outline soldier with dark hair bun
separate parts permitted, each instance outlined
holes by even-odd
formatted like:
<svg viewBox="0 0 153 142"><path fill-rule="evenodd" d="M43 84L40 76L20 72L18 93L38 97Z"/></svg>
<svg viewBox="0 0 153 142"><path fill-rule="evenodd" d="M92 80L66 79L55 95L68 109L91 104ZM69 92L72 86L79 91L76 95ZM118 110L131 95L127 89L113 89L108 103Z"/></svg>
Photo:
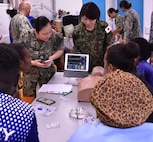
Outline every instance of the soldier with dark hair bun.
<svg viewBox="0 0 153 142"><path fill-rule="evenodd" d="M152 43L153 43L153 11L151 14L151 22L150 31L149 42Z"/></svg>
<svg viewBox="0 0 153 142"><path fill-rule="evenodd" d="M116 29L115 29L112 31L113 35L121 34L123 39L123 20L124 20L122 15L119 14L117 8L116 10L113 8L109 8L107 11L108 16L113 19L114 17L115 19L115 23Z"/></svg>
<svg viewBox="0 0 153 142"><path fill-rule="evenodd" d="M12 18L17 14L17 10L15 9L8 9L7 8L6 13ZM11 30L11 23L12 19L10 21L9 28L9 32L10 42L13 43L13 40Z"/></svg>
<svg viewBox="0 0 153 142"><path fill-rule="evenodd" d="M34 29L32 29L25 33L22 38L22 42L24 43L26 48L29 50L31 58L32 58L31 63L32 67L28 70L24 71L24 72L23 93L24 97L36 97L36 88L38 82L41 87L42 84L46 84L53 76L55 73L55 67L54 60L57 59L63 55L64 49L63 41L63 37L56 32L52 30L52 27L50 23L49 19L44 16L40 16L35 19L34 24Z"/></svg>
<svg viewBox="0 0 153 142"><path fill-rule="evenodd" d="M120 3L120 7L123 12L126 12L126 14L124 18L124 39L123 37L124 42L127 42L133 39L134 38L139 37L141 36L140 21L138 13L133 9L131 8L132 6L132 4L125 0L122 0Z"/></svg>

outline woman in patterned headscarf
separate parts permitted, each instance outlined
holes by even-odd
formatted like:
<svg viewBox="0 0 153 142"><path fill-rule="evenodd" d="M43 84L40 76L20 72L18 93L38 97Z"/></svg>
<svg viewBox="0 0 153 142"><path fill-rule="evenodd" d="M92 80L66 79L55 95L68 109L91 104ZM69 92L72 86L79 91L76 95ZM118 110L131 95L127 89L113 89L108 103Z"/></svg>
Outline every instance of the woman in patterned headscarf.
<svg viewBox="0 0 153 142"><path fill-rule="evenodd" d="M95 108L96 110L97 116L100 120L102 122L107 125L114 127L125 128L132 127L140 125L146 121L149 116L153 111L153 99L152 95L144 83L134 75L130 73L133 67L134 57L135 59L138 55L138 47L135 43L131 42L128 43L124 45L120 44L113 45L109 48L107 50L105 54L104 61L104 70L105 74L97 84L90 95L90 100L92 104Z"/></svg>
<svg viewBox="0 0 153 142"><path fill-rule="evenodd" d="M136 76L129 73L133 71L134 58L138 56L139 52L137 44L132 42L124 45L119 44L113 45L108 49L106 51L104 59L104 69L105 75L103 75L103 69L98 67L95 71L94 69L92 75L100 75L101 77L98 83L94 88L90 96L90 100L96 111L97 117L99 120L93 117L88 117L84 120L84 124L78 129L74 132L68 140L68 142L99 142L104 141L115 142L119 141L130 142L134 142L138 140L138 139L143 142L145 141L149 142L153 141L152 133L153 129L153 123L144 123L142 126L141 124L146 121L146 120L153 110L153 99L152 95L148 89L141 80L139 80ZM93 80L89 80L94 82L94 76L92 76ZM87 86L89 81L84 85ZM120 129L122 128L129 128L127 129ZM133 128L128 129L132 126ZM88 84L91 85L91 83Z"/></svg>

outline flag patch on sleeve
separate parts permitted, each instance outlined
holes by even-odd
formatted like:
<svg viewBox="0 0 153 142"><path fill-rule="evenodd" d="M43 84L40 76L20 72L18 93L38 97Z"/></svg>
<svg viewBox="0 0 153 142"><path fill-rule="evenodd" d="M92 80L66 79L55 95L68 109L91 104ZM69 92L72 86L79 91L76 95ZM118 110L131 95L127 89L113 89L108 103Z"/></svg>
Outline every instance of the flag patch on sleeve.
<svg viewBox="0 0 153 142"><path fill-rule="evenodd" d="M105 29L106 33L109 33L111 31L111 27L109 26L108 25Z"/></svg>

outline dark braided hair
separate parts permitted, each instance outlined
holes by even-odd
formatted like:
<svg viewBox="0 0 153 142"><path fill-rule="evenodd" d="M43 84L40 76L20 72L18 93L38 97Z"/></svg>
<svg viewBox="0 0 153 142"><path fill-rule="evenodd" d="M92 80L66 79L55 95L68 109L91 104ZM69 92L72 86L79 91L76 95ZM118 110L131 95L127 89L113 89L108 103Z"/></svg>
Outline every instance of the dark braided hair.
<svg viewBox="0 0 153 142"><path fill-rule="evenodd" d="M9 47L9 44L4 43L0 43L0 82L7 82L8 84L14 82L14 81L17 77L19 72L20 66L19 62L19 58L18 54L14 51L14 49Z"/></svg>
<svg viewBox="0 0 153 142"><path fill-rule="evenodd" d="M9 45L12 47L10 48L12 48L18 53L20 60L24 60L25 54L24 49L26 48L24 43L13 43Z"/></svg>
<svg viewBox="0 0 153 142"><path fill-rule="evenodd" d="M48 23L50 23L49 19L47 17L43 16L40 16L33 21L34 28L37 30L35 31L39 33L39 31L45 27Z"/></svg>
<svg viewBox="0 0 153 142"><path fill-rule="evenodd" d="M109 8L107 11L110 13L114 13L112 12L118 13L118 12L117 8L116 10L113 8Z"/></svg>
<svg viewBox="0 0 153 142"><path fill-rule="evenodd" d="M146 39L141 37L138 37L131 40L132 41L138 44L140 49L140 60L146 60L150 58L151 54L151 53L153 50L153 44L149 43Z"/></svg>

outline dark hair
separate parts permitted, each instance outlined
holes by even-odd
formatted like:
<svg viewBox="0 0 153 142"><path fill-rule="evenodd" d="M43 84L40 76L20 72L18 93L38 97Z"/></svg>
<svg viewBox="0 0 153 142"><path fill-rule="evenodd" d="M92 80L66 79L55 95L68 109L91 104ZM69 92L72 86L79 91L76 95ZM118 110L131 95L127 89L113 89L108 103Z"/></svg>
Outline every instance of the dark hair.
<svg viewBox="0 0 153 142"><path fill-rule="evenodd" d="M18 55L13 48L10 48L10 45L5 43L0 43L0 81L3 82L10 84L13 82L15 82L18 76L19 70L20 68L19 57Z"/></svg>
<svg viewBox="0 0 153 142"><path fill-rule="evenodd" d="M17 10L15 9L10 9L12 10L8 9L7 8L6 12L9 16L10 14L11 19L12 18L17 14Z"/></svg>
<svg viewBox="0 0 153 142"><path fill-rule="evenodd" d="M132 4L125 0L122 0L120 3L120 8L122 8L122 7L126 9L130 9L132 5Z"/></svg>
<svg viewBox="0 0 153 142"><path fill-rule="evenodd" d="M55 21L56 20L50 20L50 22L52 25Z"/></svg>
<svg viewBox="0 0 153 142"><path fill-rule="evenodd" d="M49 19L44 16L39 16L41 17L36 18L34 22L33 20L34 24L33 22L34 27L38 33L42 28L43 28L49 23L50 23Z"/></svg>
<svg viewBox="0 0 153 142"><path fill-rule="evenodd" d="M88 18L92 20L96 19L99 20L100 16L100 11L97 5L96 4L92 2L87 2L89 3L84 4L81 9L79 17L81 18L82 16L86 16Z"/></svg>
<svg viewBox="0 0 153 142"><path fill-rule="evenodd" d="M111 46L111 47L106 50L106 60L107 62L112 64L115 67L124 71L131 72L133 68L134 64L134 58L138 57L139 55L139 48L137 44L133 42L129 42L126 44L115 44Z"/></svg>
<svg viewBox="0 0 153 142"><path fill-rule="evenodd" d="M138 44L140 49L140 57L141 59L139 60L147 60L151 55L151 51L153 51L153 44L150 43L145 39L141 37L137 37L139 38L135 38L130 41L132 41Z"/></svg>
<svg viewBox="0 0 153 142"><path fill-rule="evenodd" d="M14 43L10 44L11 47L12 48L16 51L19 56L20 60L24 60L25 55L24 50L26 47L24 43Z"/></svg>
<svg viewBox="0 0 153 142"><path fill-rule="evenodd" d="M110 8L109 7L108 12L111 13L113 12L118 13L118 12L117 8L116 11L114 8Z"/></svg>

